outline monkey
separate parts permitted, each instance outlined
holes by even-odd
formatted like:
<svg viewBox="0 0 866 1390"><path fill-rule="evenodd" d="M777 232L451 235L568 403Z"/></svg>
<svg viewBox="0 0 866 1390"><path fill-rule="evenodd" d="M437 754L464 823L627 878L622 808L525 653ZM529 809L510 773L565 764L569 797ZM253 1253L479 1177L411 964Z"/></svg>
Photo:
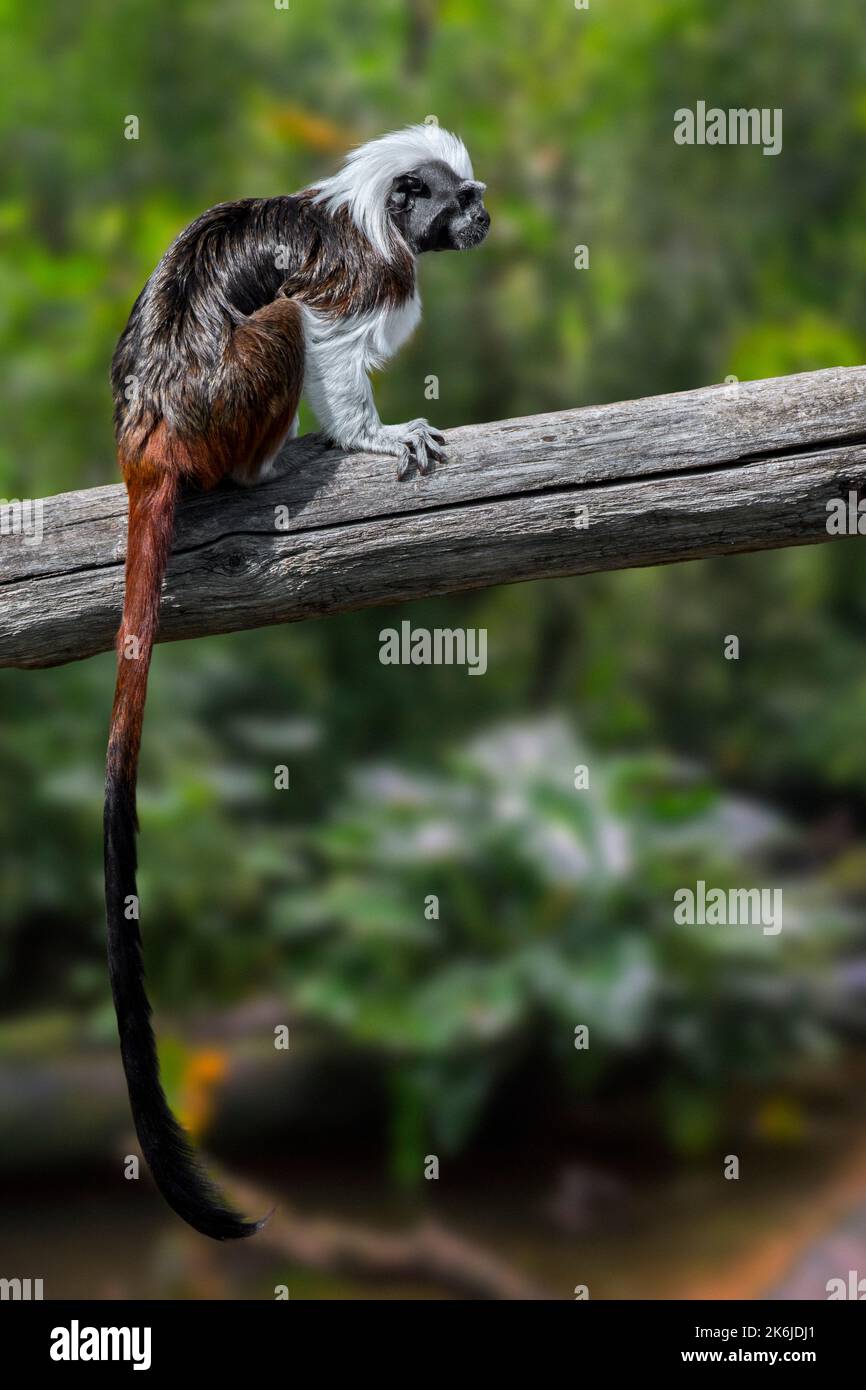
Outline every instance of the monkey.
<svg viewBox="0 0 866 1390"><path fill-rule="evenodd" d="M466 148L457 136L432 123L404 127L354 148L335 174L295 194L226 202L201 214L171 243L136 300L112 358L111 373L118 464L129 498L122 616L116 639L117 674L107 747L104 813L104 860L109 976L132 1115L141 1150L159 1191L170 1207L196 1231L218 1240L249 1237L268 1220L247 1220L232 1208L206 1169L164 1095L145 982L137 889L137 776L148 678L178 500L186 489L210 490L226 479L247 487L273 476L284 440L296 437L302 391L328 440L340 449L372 451L396 459L398 479L416 469L423 476L444 459L444 436L424 419L386 426L377 415L368 373L388 360L413 332L422 314L415 267L421 253L472 249L486 238L491 221Z"/></svg>

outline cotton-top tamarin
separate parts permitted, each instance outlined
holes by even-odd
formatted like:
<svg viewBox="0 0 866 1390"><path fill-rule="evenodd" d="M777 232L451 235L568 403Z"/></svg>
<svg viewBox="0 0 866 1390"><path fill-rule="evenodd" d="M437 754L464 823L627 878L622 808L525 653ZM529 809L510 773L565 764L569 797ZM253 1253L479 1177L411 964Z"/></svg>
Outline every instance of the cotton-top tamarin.
<svg viewBox="0 0 866 1390"><path fill-rule="evenodd" d="M107 755L104 834L109 967L125 1073L138 1140L155 1181L170 1206L195 1229L216 1239L245 1237L260 1227L233 1212L202 1167L163 1093L145 989L136 882L136 783L147 682L179 491L187 485L208 490L227 477L248 485L269 476L283 441L297 432L298 401L304 392L325 434L341 448L379 452L397 458L400 478L414 465L423 474L442 456L443 437L423 419L388 426L379 420L367 374L397 351L420 320L415 261L422 252L470 249L485 239L490 221L465 146L456 136L430 123L393 132L353 150L337 174L295 195L227 202L202 214L172 243L139 295L111 363L118 459L129 498L124 609L117 640L118 668Z"/></svg>

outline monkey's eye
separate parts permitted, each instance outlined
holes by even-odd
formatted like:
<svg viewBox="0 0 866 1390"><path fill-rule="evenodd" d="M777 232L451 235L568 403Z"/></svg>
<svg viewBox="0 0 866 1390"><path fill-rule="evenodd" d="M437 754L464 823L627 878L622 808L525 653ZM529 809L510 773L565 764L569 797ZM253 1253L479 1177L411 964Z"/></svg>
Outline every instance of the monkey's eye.
<svg viewBox="0 0 866 1390"><path fill-rule="evenodd" d="M472 188L467 188L459 191L457 195L457 201L458 205L462 210L467 208L476 200L476 191Z"/></svg>
<svg viewBox="0 0 866 1390"><path fill-rule="evenodd" d="M426 197L430 197L430 191L421 178L414 174L406 175L405 187L407 192L415 196Z"/></svg>

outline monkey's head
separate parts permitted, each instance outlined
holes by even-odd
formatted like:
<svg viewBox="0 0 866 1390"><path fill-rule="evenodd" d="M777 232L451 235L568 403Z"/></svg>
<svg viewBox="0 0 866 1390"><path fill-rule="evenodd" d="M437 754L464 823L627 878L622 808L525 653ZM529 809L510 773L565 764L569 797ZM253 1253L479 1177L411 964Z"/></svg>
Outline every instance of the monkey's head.
<svg viewBox="0 0 866 1390"><path fill-rule="evenodd" d="M482 200L485 185L474 180L472 164L462 140L432 121L388 133L353 149L338 172L315 187L313 200L324 205L332 215L345 207L359 231L363 233L384 259L389 260L404 242L415 255L427 251L462 250L477 246L487 234L491 220Z"/></svg>
<svg viewBox="0 0 866 1390"><path fill-rule="evenodd" d="M444 160L432 159L418 164L393 179L386 201L388 217L415 255L428 251L463 250L477 246L486 237L490 224L490 216L481 199L486 185L472 179L462 178Z"/></svg>

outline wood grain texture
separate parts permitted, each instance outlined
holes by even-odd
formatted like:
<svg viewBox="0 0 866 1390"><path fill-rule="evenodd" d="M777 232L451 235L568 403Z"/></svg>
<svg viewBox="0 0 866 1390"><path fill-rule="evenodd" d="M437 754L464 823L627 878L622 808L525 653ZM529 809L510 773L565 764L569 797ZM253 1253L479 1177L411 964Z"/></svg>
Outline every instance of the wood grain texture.
<svg viewBox="0 0 866 1390"><path fill-rule="evenodd" d="M161 607L161 641L203 636L501 583L673 562L738 552L828 541L826 502L866 486L866 367L817 372L452 429L447 435L448 461L430 477L397 482L392 461L381 456L339 453L313 435L285 446L280 476L257 489L226 488L183 500ZM111 648L122 604L127 499L120 484L45 498L42 541L34 546L26 535L0 535L0 666L45 666L79 659ZM578 508L587 508L587 526L574 525ZM286 508L287 529L276 527L279 507Z"/></svg>

